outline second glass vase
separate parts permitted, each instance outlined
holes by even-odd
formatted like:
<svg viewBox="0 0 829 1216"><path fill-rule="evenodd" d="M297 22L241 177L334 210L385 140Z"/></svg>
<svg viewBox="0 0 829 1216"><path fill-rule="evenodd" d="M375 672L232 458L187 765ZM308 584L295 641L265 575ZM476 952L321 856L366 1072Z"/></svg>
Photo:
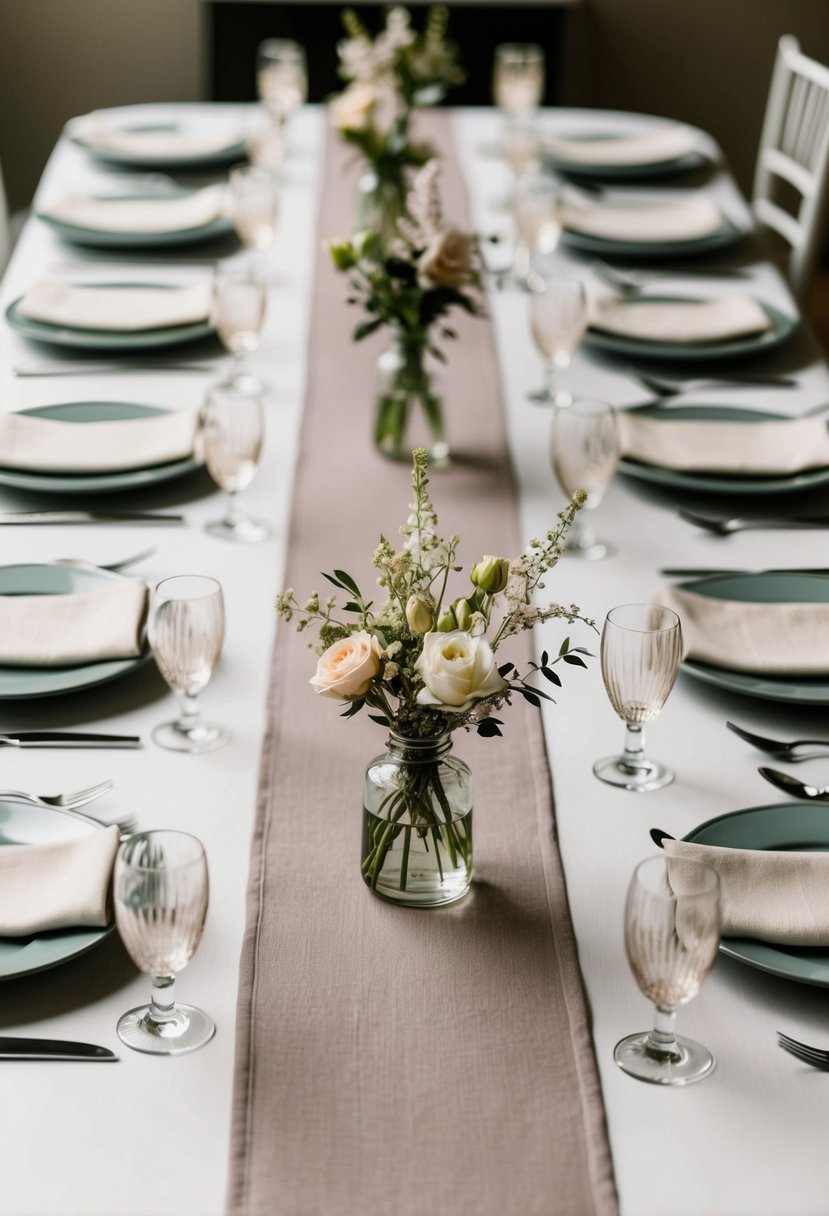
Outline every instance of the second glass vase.
<svg viewBox="0 0 829 1216"><path fill-rule="evenodd" d="M410 461L413 448L421 446L428 450L432 467L442 467L448 464L449 448L444 431L443 404L438 385L438 373L428 364L425 335L397 333L393 346L379 357L377 364L377 407L374 435L376 446L382 454L392 459Z"/></svg>

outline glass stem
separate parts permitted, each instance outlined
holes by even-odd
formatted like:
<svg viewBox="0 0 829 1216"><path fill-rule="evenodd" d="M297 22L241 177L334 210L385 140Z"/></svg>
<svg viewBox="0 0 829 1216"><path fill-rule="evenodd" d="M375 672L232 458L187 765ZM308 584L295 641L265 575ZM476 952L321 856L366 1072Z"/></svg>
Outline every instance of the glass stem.
<svg viewBox="0 0 829 1216"><path fill-rule="evenodd" d="M623 766L633 772L638 772L647 766L644 753L644 736L641 724L625 722L625 735L623 755Z"/></svg>
<svg viewBox="0 0 829 1216"><path fill-rule="evenodd" d="M654 1014L654 1024L647 1041L647 1052L661 1059L678 1059L681 1054L675 1037L675 1026L676 1012L675 1008L656 1004Z"/></svg>
<svg viewBox="0 0 829 1216"><path fill-rule="evenodd" d="M148 1019L156 1025L161 1025L176 1019L175 995L175 975L170 974L161 976L155 975L151 976L152 985L150 1007L147 1014Z"/></svg>
<svg viewBox="0 0 829 1216"><path fill-rule="evenodd" d="M238 500L237 491L227 491L226 510L224 520L224 524L230 529L235 529L241 521L243 517L243 513Z"/></svg>
<svg viewBox="0 0 829 1216"><path fill-rule="evenodd" d="M200 713L196 696L186 693L179 693L180 713L176 725L176 729L185 733L189 733L199 725L200 719Z"/></svg>

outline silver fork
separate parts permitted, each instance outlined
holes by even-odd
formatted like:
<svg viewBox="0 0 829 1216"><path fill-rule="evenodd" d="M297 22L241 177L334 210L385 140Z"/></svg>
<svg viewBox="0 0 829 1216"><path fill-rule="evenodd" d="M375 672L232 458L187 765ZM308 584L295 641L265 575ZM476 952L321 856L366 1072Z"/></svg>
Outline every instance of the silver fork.
<svg viewBox="0 0 829 1216"><path fill-rule="evenodd" d="M777 1037L779 1046L801 1061L820 1070L829 1071L829 1052L806 1045L778 1031Z"/></svg>
<svg viewBox="0 0 829 1216"><path fill-rule="evenodd" d="M157 551L155 547L150 547L138 553L107 564L93 563L81 558L64 558L54 559L51 564L71 566L76 568L95 569L117 572L139 563L154 555Z"/></svg>
<svg viewBox="0 0 829 1216"><path fill-rule="evenodd" d="M85 805L101 797L113 788L113 780L107 780L94 786L74 792L62 793L55 795L40 795L28 792L14 790L0 791L0 802L16 802L41 807L57 809L74 809Z"/></svg>
<svg viewBox="0 0 829 1216"><path fill-rule="evenodd" d="M622 291L634 294L639 292L651 282L663 278L697 277L701 275L707 277L746 278L749 272L737 267L718 267L714 269L697 267L680 271L660 271L655 269L647 272L639 272L632 270L622 270L597 259L592 264L592 268L597 277Z"/></svg>
<svg viewBox="0 0 829 1216"><path fill-rule="evenodd" d="M769 517L718 517L706 515L682 507L678 512L680 517L691 523L717 534L724 535L747 529L757 528L762 529L791 528L829 528L829 514L809 516Z"/></svg>
<svg viewBox="0 0 829 1216"><path fill-rule="evenodd" d="M647 388L662 397L678 396L713 387L731 388L764 387L784 388L797 386L798 381L791 377L770 374L765 376L758 375L703 377L683 380L664 377L629 368L629 374ZM821 409L828 408L822 404Z"/></svg>
<svg viewBox="0 0 829 1216"><path fill-rule="evenodd" d="M757 735L727 721L726 727L754 747L779 759L789 762L797 762L829 755L829 739L818 740L814 739L795 740L789 742L772 739ZM803 754L798 754L803 748L810 749ZM816 752L814 748L823 749Z"/></svg>

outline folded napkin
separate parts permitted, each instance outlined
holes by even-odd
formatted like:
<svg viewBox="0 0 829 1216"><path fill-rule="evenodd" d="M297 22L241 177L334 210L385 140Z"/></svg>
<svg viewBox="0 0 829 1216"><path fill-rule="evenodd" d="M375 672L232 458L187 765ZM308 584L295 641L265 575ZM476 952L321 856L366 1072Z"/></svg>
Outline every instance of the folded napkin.
<svg viewBox="0 0 829 1216"><path fill-rule="evenodd" d="M239 127L215 124L209 128L195 129L168 127L153 127L149 122L145 128L115 127L97 116L91 116L76 126L73 132L77 138L94 149L107 153L155 161L186 159L210 156L235 146L243 140Z"/></svg>
<svg viewBox="0 0 829 1216"><path fill-rule="evenodd" d="M652 601L674 610L680 617L683 639L683 657L734 671L754 672L764 675L809 675L829 674L829 604L804 602L752 603L714 599L679 587L664 587Z"/></svg>
<svg viewBox="0 0 829 1216"><path fill-rule="evenodd" d="M27 292L18 305L20 315L36 321L74 328L119 332L132 332L190 324L206 321L210 315L212 303L212 288L208 281L180 287L81 285L52 281L37 284Z"/></svg>
<svg viewBox="0 0 829 1216"><path fill-rule="evenodd" d="M757 300L743 293L735 293L708 300L651 300L645 299L625 300L615 296L598 299L591 309L590 327L616 335L655 342L692 343L717 342L769 331L773 327L769 315Z"/></svg>
<svg viewBox="0 0 829 1216"><path fill-rule="evenodd" d="M138 580L118 580L92 591L65 594L19 595L0 595L0 664L16 667L58 667L138 656L142 648L143 629L147 608L147 587Z"/></svg>
<svg viewBox="0 0 829 1216"><path fill-rule="evenodd" d="M745 937L793 946L819 947L829 945L829 853L755 850L717 847L676 840L664 839L663 847L668 857L669 876L673 868L688 860L706 862L717 871L721 884L722 932L724 936Z"/></svg>
<svg viewBox="0 0 829 1216"><path fill-rule="evenodd" d="M199 427L199 411L191 409L148 415L140 418L73 423L21 413L0 414L0 468L60 473L112 472L151 467L193 456Z"/></svg>
<svg viewBox="0 0 829 1216"><path fill-rule="evenodd" d="M810 417L749 422L708 421L649 416L645 411L633 409L618 412L618 421L622 451L625 456L641 462L669 469L734 475L783 476L815 468L829 467L829 423L826 418Z"/></svg>
<svg viewBox="0 0 829 1216"><path fill-rule="evenodd" d="M646 204L620 204L577 202L567 202L562 206L563 227L574 232L610 240L651 243L702 239L720 230L724 222L723 214L715 203L705 195L696 195L677 202Z"/></svg>
<svg viewBox="0 0 829 1216"><path fill-rule="evenodd" d="M673 124L666 124L637 134L597 139L544 137L544 150L558 160L575 164L597 165L610 167L645 166L683 157L697 150L697 138L690 128Z"/></svg>
<svg viewBox="0 0 829 1216"><path fill-rule="evenodd" d="M115 825L71 840L39 845L10 845L0 849L0 937L17 937L70 927L105 927L111 920L109 890L111 876L119 841L119 832Z"/></svg>
<svg viewBox="0 0 829 1216"><path fill-rule="evenodd" d="M139 198L105 197L86 195L72 195L59 199L46 208L43 215L75 227L104 232L149 235L183 231L207 225L222 214L225 196L222 187L212 186L182 196L168 197L152 195Z"/></svg>

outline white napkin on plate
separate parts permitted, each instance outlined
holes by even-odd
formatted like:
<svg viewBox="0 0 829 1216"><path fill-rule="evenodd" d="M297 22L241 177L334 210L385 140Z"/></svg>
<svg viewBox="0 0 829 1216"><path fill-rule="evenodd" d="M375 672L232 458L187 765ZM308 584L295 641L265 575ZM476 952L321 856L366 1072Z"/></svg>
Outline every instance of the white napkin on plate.
<svg viewBox="0 0 829 1216"><path fill-rule="evenodd" d="M672 865L687 860L706 862L717 871L721 884L722 932L724 936L753 938L786 945L814 947L829 946L829 853L755 850L718 847L683 841L664 839L663 847L668 857L669 875Z"/></svg>
<svg viewBox="0 0 829 1216"><path fill-rule="evenodd" d="M105 197L88 195L71 195L58 199L44 210L43 215L69 225L101 232L149 235L183 231L206 226L223 213L225 193L222 187L212 186L182 196L170 197L149 195L138 198Z"/></svg>
<svg viewBox="0 0 829 1216"><path fill-rule="evenodd" d="M745 293L732 293L714 299L702 300L677 300L621 299L617 296L593 299L590 322L592 328L633 339L657 342L690 343L718 342L765 332L772 328L771 318L758 301Z"/></svg>
<svg viewBox="0 0 829 1216"><path fill-rule="evenodd" d="M0 849L0 937L20 937L68 927L105 927L111 920L109 890L112 871L119 842L119 831L114 825L71 840L37 845L9 845Z"/></svg>
<svg viewBox="0 0 829 1216"><path fill-rule="evenodd" d="M52 668L134 657L141 653L148 592L145 584L138 580L117 579L96 590L63 594L42 594L0 595L0 664L13 667Z"/></svg>
<svg viewBox="0 0 829 1216"><path fill-rule="evenodd" d="M152 128L151 123L147 123L148 130L115 126L99 116L92 115L75 126L73 134L92 148L107 153L155 162L206 157L219 153L240 143L243 137L239 128L228 124L213 124L208 128Z"/></svg>
<svg viewBox="0 0 829 1216"><path fill-rule="evenodd" d="M716 203L705 195L695 195L678 201L641 204L618 204L567 200L562 207L563 226L570 231L603 239L626 242L653 243L698 240L717 232L723 227L724 217Z"/></svg>
<svg viewBox="0 0 829 1216"><path fill-rule="evenodd" d="M773 675L809 676L829 674L829 603L790 602L776 603L755 603L715 599L683 588L668 586L652 597L652 601L674 610L680 617L683 640L683 657L733 671Z"/></svg>
<svg viewBox="0 0 829 1216"><path fill-rule="evenodd" d="M0 468L71 474L120 471L147 468L193 456L199 427L199 412L193 408L130 419L73 423L21 413L0 414Z"/></svg>
<svg viewBox="0 0 829 1216"><path fill-rule="evenodd" d="M649 416L643 410L620 410L617 416L623 455L641 462L672 470L752 476L786 476L810 469L829 467L829 422L825 416L740 422L691 420Z"/></svg>
<svg viewBox="0 0 829 1216"><path fill-rule="evenodd" d="M44 281L31 288L18 304L18 312L26 318L59 326L117 332L137 332L203 322L209 318L212 305L212 288L209 281L175 287L92 285L79 285L55 281Z"/></svg>
<svg viewBox="0 0 829 1216"><path fill-rule="evenodd" d="M544 137L544 150L558 160L568 163L614 167L630 167L651 165L683 157L697 150L697 139L692 129L676 124L666 124L639 133L599 139Z"/></svg>

